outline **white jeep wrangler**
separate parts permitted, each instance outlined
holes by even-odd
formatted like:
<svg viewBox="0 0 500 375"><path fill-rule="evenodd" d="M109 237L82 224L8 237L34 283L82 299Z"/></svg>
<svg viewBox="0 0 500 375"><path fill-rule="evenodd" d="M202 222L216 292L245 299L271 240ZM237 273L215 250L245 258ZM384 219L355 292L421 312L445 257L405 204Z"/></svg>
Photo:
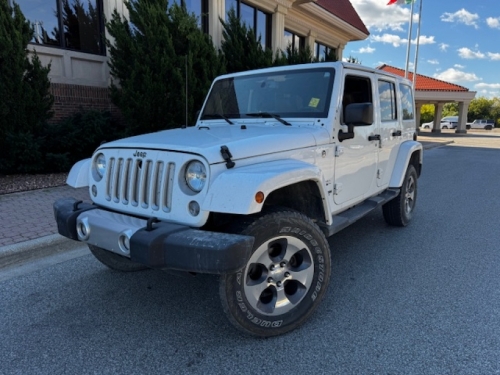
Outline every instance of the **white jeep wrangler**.
<svg viewBox="0 0 500 375"><path fill-rule="evenodd" d="M387 223L405 227L412 218L417 196L417 182L422 166L422 145L416 141L413 90L410 81L378 70L347 63L335 62L278 67L221 76L214 81L195 126L142 135L103 144L96 150L91 158L75 163L68 177L68 184L76 188L88 186L92 204L70 198L57 200L54 207L59 233L69 238L85 242L98 260L114 270L133 271L148 268L203 273L220 274L220 295L224 311L232 324L244 332L258 336L272 336L288 332L303 323L318 306L327 289L330 277L330 251L327 238L380 206Z"/></svg>

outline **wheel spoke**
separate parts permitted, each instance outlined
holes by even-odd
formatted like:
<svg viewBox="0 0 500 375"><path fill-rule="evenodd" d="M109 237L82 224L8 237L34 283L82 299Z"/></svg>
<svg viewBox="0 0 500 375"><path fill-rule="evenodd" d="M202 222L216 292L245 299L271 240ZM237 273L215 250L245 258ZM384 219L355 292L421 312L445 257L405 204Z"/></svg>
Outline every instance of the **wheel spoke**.
<svg viewBox="0 0 500 375"><path fill-rule="evenodd" d="M265 279L258 283L249 283L247 282L245 286L245 291L248 299L251 304L255 307L256 307L259 300L264 290L268 288L269 285L266 279Z"/></svg>
<svg viewBox="0 0 500 375"><path fill-rule="evenodd" d="M306 267L295 271L292 269L289 271L291 275L292 279L307 287L309 286L314 275L314 271L313 266L312 264L308 264Z"/></svg>

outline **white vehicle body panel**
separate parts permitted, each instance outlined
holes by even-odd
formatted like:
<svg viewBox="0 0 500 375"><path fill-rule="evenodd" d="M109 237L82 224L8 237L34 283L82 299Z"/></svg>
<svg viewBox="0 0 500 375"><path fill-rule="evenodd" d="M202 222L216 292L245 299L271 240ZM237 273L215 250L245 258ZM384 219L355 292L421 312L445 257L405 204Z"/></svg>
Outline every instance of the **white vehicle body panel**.
<svg viewBox="0 0 500 375"><path fill-rule="evenodd" d="M222 118L198 120L196 126L141 135L103 144L93 154L103 153L109 163L106 178L96 178L92 159L86 159L74 164L67 182L74 187L88 186L93 201L98 205L122 213L143 217L153 217L170 222L200 227L205 224L211 212L246 215L261 211L264 205L255 201L255 194L260 191L267 197L275 190L304 181L312 181L319 189L325 224L330 224L332 216L358 204L390 187L400 187L412 152L421 150L419 142L405 142L414 136L414 119L404 121L400 118L382 122L378 111L382 105L376 83L380 80L396 85L399 98L399 82L412 85L407 81L384 72L345 63L327 63L300 67L310 69L322 66L332 67L335 71L330 102L327 106L327 117L283 117L290 123L290 127L273 118L231 118L232 125ZM364 77L371 82L371 96L373 100L373 125L354 126L354 138L339 141L339 130L347 131L348 127L342 123L344 79L348 75ZM206 185L198 194L189 189L185 180L186 165L194 160L200 161L206 168ZM234 167L221 154L221 146L228 147ZM194 202L201 208L199 214L193 216L188 207ZM266 71L287 72L298 67L277 67ZM134 171L145 186L139 187L130 174ZM244 72L217 78L238 77L257 73ZM315 110L315 97L308 102ZM369 138L375 135L380 135L380 141ZM398 99L398 113L403 112ZM168 181L161 180L165 175Z"/></svg>

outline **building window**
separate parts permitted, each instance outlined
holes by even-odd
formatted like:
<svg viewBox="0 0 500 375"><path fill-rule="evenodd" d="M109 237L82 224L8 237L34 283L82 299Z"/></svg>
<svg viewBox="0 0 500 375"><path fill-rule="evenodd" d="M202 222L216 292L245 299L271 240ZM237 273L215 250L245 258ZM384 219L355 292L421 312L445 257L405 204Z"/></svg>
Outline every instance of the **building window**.
<svg viewBox="0 0 500 375"><path fill-rule="evenodd" d="M380 80L378 82L380 109L381 121L393 121L397 119L396 100L396 88L394 83L386 81Z"/></svg>
<svg viewBox="0 0 500 375"><path fill-rule="evenodd" d="M34 37L30 42L37 44L51 46L93 54L104 55L105 53L104 33L103 0L43 0L39 1L25 0L16 0L26 18L34 25Z"/></svg>
<svg viewBox="0 0 500 375"><path fill-rule="evenodd" d="M208 34L208 0L174 0L171 2L185 7L189 14L195 13L194 14L197 18L198 22L198 26L204 33Z"/></svg>
<svg viewBox="0 0 500 375"><path fill-rule="evenodd" d="M286 30L284 30L284 37L286 44L286 48L291 45L292 50L296 52L303 50L305 47L305 37L301 36L298 35L290 31Z"/></svg>
<svg viewBox="0 0 500 375"><path fill-rule="evenodd" d="M263 48L271 48L271 36L272 18L270 14L243 2L239 0L226 0L226 14L230 9L234 9L237 15L241 20L245 24L249 27L254 30L257 38L260 38Z"/></svg>
<svg viewBox="0 0 500 375"><path fill-rule="evenodd" d="M414 118L414 110L413 91L411 87L407 85L403 84L400 84L401 103L402 107L403 116L403 120L410 120Z"/></svg>
<svg viewBox="0 0 500 375"><path fill-rule="evenodd" d="M316 42L315 41L314 48L314 57L319 61L333 61L337 59L336 52L336 48L332 48L320 43Z"/></svg>

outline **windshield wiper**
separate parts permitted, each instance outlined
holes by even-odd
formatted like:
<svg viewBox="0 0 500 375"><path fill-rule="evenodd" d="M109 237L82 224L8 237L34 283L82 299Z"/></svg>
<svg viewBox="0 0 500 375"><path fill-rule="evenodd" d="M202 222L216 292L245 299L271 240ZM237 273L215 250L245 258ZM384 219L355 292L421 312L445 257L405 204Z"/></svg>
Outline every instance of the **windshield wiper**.
<svg viewBox="0 0 500 375"><path fill-rule="evenodd" d="M211 114L204 114L201 119L212 118L221 118L228 122L229 124L234 125L234 123L228 118L224 115L219 113L215 113Z"/></svg>
<svg viewBox="0 0 500 375"><path fill-rule="evenodd" d="M256 112L254 113L249 113L245 114L248 116L257 117L270 117L275 119L285 125L290 126L292 124L283 119L281 119L279 115L274 114L267 112Z"/></svg>

